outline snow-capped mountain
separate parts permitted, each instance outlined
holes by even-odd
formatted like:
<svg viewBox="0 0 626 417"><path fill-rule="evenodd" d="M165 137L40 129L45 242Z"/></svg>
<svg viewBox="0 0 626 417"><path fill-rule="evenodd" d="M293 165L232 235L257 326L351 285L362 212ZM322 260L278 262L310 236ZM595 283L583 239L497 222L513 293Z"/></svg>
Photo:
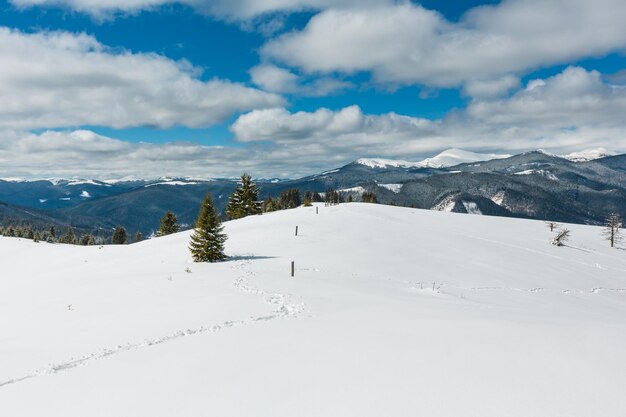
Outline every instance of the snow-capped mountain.
<svg viewBox="0 0 626 417"><path fill-rule="evenodd" d="M539 150L502 159L505 155L482 154L451 149L419 162L373 159L364 159L311 176L292 180L258 180L262 198L279 196L285 190L296 187L303 193L307 191L323 192L328 188L343 190L346 199L350 193L354 201L359 201L364 191L375 193L379 202L421 208L447 208L453 211L480 213L487 215L527 217L574 223L602 223L608 207L626 217L626 154L577 163ZM164 177L152 180L116 181L78 180L0 181L0 220L4 224L24 222L40 226L54 219L88 230L95 227L110 230L118 224L148 236L158 226L160 218L166 210L174 211L182 223L193 224L201 198L208 192L212 193L218 210L223 212L228 198L238 181L234 179L204 179Z"/></svg>
<svg viewBox="0 0 626 417"><path fill-rule="evenodd" d="M464 163L472 163L482 161L487 161L497 159L503 159L512 156L508 154L479 153L453 148L450 149L446 150L433 157L422 160L416 164L419 167L425 167L438 168L454 166Z"/></svg>
<svg viewBox="0 0 626 417"><path fill-rule="evenodd" d="M507 158L511 156L507 154L479 153L468 151L460 149L452 148L444 151L432 157L416 162L411 162L403 160L397 160L377 158L367 158L357 159L356 163L372 168L436 168L449 167L463 163L467 163Z"/></svg>
<svg viewBox="0 0 626 417"><path fill-rule="evenodd" d="M608 150L604 148L596 148L594 149L589 149L577 152L575 152L562 156L566 159L576 162L581 162L594 160L604 158L610 156L616 155L616 153Z"/></svg>

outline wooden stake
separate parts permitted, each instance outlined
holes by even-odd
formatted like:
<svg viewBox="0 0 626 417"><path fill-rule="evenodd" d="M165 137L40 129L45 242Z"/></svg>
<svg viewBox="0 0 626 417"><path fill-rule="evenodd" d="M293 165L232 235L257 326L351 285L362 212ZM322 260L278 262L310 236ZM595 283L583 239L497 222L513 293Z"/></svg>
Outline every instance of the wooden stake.
<svg viewBox="0 0 626 417"><path fill-rule="evenodd" d="M319 214L319 207L316 207L316 214Z"/></svg>
<svg viewBox="0 0 626 417"><path fill-rule="evenodd" d="M295 262L293 261L291 261L291 277L294 277L295 271Z"/></svg>
<svg viewBox="0 0 626 417"><path fill-rule="evenodd" d="M298 226L296 226L295 231L295 236L298 236Z"/></svg>

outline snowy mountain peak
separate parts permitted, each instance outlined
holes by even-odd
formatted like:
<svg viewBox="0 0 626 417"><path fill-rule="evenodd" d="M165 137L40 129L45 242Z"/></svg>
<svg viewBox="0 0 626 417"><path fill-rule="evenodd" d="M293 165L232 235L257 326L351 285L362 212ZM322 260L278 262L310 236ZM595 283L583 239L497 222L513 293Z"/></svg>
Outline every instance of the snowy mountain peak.
<svg viewBox="0 0 626 417"><path fill-rule="evenodd" d="M439 168L452 166L464 163L506 158L512 155L504 154L479 153L453 148L444 151L430 158L417 162L410 162L403 160L396 160L376 158L366 158L358 159L355 163L367 166L371 168Z"/></svg>
<svg viewBox="0 0 626 417"><path fill-rule="evenodd" d="M617 154L604 148L596 148L594 149L589 149L564 155L563 158L567 159L574 162L584 162L602 158L615 155Z"/></svg>
<svg viewBox="0 0 626 417"><path fill-rule="evenodd" d="M464 163L469 163L481 161L486 161L496 159L501 159L510 157L512 155L506 154L478 153L455 148L451 148L444 151L433 157L425 159L418 163L418 166L423 167L439 168L453 166Z"/></svg>
<svg viewBox="0 0 626 417"><path fill-rule="evenodd" d="M377 158L362 158L355 161L358 164L367 166L371 168L390 168L388 167L405 168L416 167L418 163L401 160L396 160Z"/></svg>

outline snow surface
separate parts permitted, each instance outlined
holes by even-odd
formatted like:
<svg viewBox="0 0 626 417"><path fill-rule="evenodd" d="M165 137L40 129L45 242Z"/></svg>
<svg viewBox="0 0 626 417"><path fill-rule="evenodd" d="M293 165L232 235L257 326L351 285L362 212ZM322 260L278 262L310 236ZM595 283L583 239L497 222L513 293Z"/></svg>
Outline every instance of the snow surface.
<svg viewBox="0 0 626 417"><path fill-rule="evenodd" d="M299 208L226 222L228 261L216 264L192 264L187 248L189 231L126 246L85 247L58 245L1 237L0 314L0 410L1 416L151 416L343 416L479 416L616 417L626 415L626 251L608 248L597 227L572 225L569 246L557 248L549 243L551 235L543 222L354 203L328 207ZM295 279L288 276L292 259L296 268Z"/></svg>
<svg viewBox="0 0 626 417"><path fill-rule="evenodd" d="M86 198L91 198L91 197L90 193L84 190L83 190L80 195L81 197Z"/></svg>
<svg viewBox="0 0 626 417"><path fill-rule="evenodd" d="M482 213L475 202L470 202L462 201L462 203L465 208L467 213L469 214L478 215L482 215Z"/></svg>
<svg viewBox="0 0 626 417"><path fill-rule="evenodd" d="M356 186L356 187L340 189L339 192L350 193L355 193L362 194L367 190L361 186Z"/></svg>
<svg viewBox="0 0 626 417"><path fill-rule="evenodd" d="M404 184L397 184L393 183L395 184L378 184L378 186L385 188L395 193L399 193L400 192L403 185Z"/></svg>
<svg viewBox="0 0 626 417"><path fill-rule="evenodd" d="M518 175L539 175L544 176L553 181L559 181L558 177L549 171L541 169L537 170L538 169L530 169L528 170L520 171L513 174Z"/></svg>

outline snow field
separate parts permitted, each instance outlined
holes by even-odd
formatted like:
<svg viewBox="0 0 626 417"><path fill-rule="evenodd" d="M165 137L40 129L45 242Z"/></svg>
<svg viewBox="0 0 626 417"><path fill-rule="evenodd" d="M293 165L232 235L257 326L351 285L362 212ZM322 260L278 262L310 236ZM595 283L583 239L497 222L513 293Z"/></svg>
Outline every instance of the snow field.
<svg viewBox="0 0 626 417"><path fill-rule="evenodd" d="M551 234L542 222L351 203L338 206L287 210L226 223L228 261L217 264L193 264L187 251L188 231L127 246L75 247L0 238L3 272L0 278L0 405L1 415L22 416L382 416L622 416L626 414L626 357L626 250L609 248L597 227L568 225L573 237L566 248L549 245ZM291 260L296 265L296 277L289 278Z"/></svg>

